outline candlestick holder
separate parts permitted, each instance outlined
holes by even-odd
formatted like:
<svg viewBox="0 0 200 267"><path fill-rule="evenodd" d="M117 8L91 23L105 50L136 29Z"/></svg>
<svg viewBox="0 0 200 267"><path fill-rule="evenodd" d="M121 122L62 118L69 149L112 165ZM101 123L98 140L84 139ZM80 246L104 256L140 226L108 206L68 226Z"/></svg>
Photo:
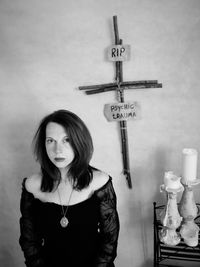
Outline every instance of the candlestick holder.
<svg viewBox="0 0 200 267"><path fill-rule="evenodd" d="M194 218L196 217L198 212L198 208L197 207L194 199L194 195L193 190L191 184L189 185L182 185L184 186L184 190L180 201L179 208L179 212L181 216L185 219L187 219L187 217L192 218L190 217Z"/></svg>
<svg viewBox="0 0 200 267"><path fill-rule="evenodd" d="M182 218L179 213L177 205L177 193L181 191L182 189L183 188L173 189L167 188L163 185L161 185L163 193L165 190L167 197L167 203L160 215L160 220L163 226L159 233L160 241L168 245L176 245L180 242L181 238L179 233L176 232L176 229L180 226L182 219Z"/></svg>
<svg viewBox="0 0 200 267"><path fill-rule="evenodd" d="M183 191L184 189L184 187L181 183L180 186L177 188L170 188L165 185L166 184L161 184L163 185L160 185L160 192L164 192L169 193L176 194Z"/></svg>
<svg viewBox="0 0 200 267"><path fill-rule="evenodd" d="M174 174L173 171L167 171L166 173L165 171L164 178L164 184L161 185L160 188L161 193L162 191L166 191L168 193L174 193L176 194L184 189L182 184L181 181L181 177Z"/></svg>
<svg viewBox="0 0 200 267"><path fill-rule="evenodd" d="M184 189L181 200L179 206L179 212L183 219L180 230L181 237L183 238L185 243L189 246L194 247L198 245L198 238L199 228L195 222L194 221L199 211L195 202L194 195L192 187L196 186L199 182L194 183L193 181L190 181L190 183L184 184Z"/></svg>
<svg viewBox="0 0 200 267"><path fill-rule="evenodd" d="M190 187L195 186L199 184L200 184L200 179L190 180L183 180L183 178L181 178L181 182L183 186L187 186Z"/></svg>
<svg viewBox="0 0 200 267"><path fill-rule="evenodd" d="M180 234L186 244L191 247L196 247L198 244L198 237L199 229L198 225L194 222L194 218L189 216L185 219L183 219L180 230Z"/></svg>

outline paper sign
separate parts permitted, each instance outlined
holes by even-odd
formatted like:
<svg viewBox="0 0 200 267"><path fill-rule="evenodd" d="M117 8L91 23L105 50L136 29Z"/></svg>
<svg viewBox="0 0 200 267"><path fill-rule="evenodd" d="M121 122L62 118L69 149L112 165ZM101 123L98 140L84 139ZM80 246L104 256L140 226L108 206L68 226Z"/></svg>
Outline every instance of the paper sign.
<svg viewBox="0 0 200 267"><path fill-rule="evenodd" d="M108 60L113 61L126 61L130 59L130 45L113 45L115 46L110 46L107 51L108 59Z"/></svg>
<svg viewBox="0 0 200 267"><path fill-rule="evenodd" d="M104 114L108 121L121 121L125 120L125 121L129 120L133 120L140 119L141 117L141 110L140 106L138 102L126 102L122 103L119 103L105 104L104 109Z"/></svg>

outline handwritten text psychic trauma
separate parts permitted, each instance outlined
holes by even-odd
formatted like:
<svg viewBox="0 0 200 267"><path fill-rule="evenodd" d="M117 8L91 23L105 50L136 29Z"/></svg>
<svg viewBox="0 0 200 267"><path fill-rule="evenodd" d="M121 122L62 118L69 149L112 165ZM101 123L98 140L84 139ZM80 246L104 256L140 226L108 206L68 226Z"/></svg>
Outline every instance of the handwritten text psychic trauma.
<svg viewBox="0 0 200 267"><path fill-rule="evenodd" d="M105 104L104 109L104 114L108 121L118 121L135 119L139 119L140 117L140 104L139 106L138 102L125 102L123 103L119 103Z"/></svg>

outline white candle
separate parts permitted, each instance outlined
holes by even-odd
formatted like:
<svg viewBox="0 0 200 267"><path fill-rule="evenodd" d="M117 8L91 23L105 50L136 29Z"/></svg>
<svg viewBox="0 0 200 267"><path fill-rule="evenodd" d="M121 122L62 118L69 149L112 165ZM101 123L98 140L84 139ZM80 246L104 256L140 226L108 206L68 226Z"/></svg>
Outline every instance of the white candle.
<svg viewBox="0 0 200 267"><path fill-rule="evenodd" d="M197 171L197 159L198 155L197 150L188 148L184 148L182 152L183 153L182 162L182 182L183 184L187 184L188 181L193 181L197 179L197 175L196 177Z"/></svg>

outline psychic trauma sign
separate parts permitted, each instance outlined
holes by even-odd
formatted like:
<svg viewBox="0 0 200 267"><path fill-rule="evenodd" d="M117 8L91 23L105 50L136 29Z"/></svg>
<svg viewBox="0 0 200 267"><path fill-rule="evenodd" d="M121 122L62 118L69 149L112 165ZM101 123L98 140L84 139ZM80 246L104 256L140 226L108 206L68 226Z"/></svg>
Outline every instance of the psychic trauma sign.
<svg viewBox="0 0 200 267"><path fill-rule="evenodd" d="M140 119L141 117L141 111L140 104L137 102L122 102L124 103L119 103L105 104L104 109L104 114L108 121L119 121Z"/></svg>

